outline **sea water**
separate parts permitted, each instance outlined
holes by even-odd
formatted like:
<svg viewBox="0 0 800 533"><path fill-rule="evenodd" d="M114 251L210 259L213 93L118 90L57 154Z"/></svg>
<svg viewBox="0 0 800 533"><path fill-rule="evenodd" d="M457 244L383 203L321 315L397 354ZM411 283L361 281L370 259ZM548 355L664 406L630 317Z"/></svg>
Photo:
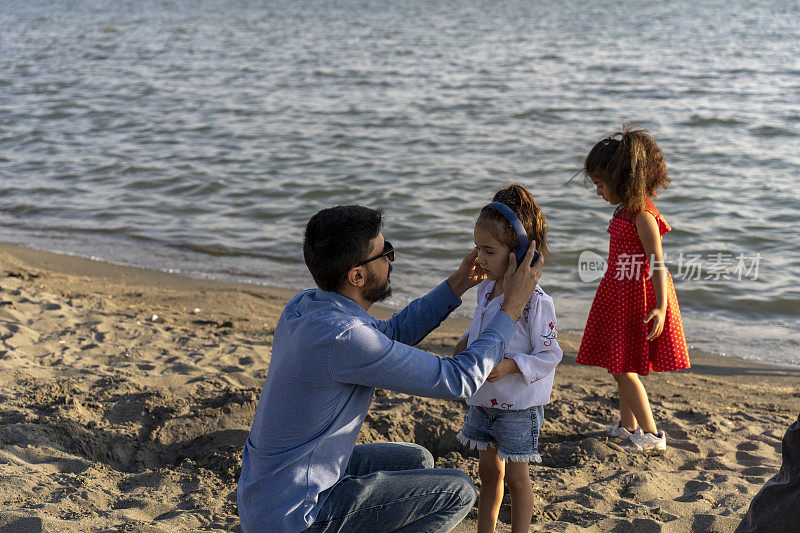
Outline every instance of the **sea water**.
<svg viewBox="0 0 800 533"><path fill-rule="evenodd" d="M664 151L672 182L656 203L674 229L664 239L665 258L675 280L689 344L719 354L800 363L800 238L797 231L800 159L800 15L797 2L609 2L465 1L446 2L175 0L168 1L30 0L2 2L0 27L0 240L105 260L214 278L299 288L312 284L303 264L301 242L305 221L322 207L353 202L386 210L385 236L397 247L391 304L402 305L444 279L472 247L472 227L479 210L499 187L517 181L530 189L546 215L553 257L540 283L555 298L561 329L582 330L598 280L586 268L605 259L612 211L576 174L592 144L627 121L650 129ZM470 292L459 312L471 313Z"/></svg>

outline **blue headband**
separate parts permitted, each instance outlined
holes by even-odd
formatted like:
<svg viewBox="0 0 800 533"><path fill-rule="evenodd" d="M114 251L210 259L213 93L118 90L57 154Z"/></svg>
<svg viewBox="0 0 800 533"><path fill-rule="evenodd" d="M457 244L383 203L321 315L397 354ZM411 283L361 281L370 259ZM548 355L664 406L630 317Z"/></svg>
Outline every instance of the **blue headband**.
<svg viewBox="0 0 800 533"><path fill-rule="evenodd" d="M516 256L517 265L521 264L528 250L530 243L528 236L520 219L512 209L502 202L493 202L486 205L484 208L494 208L503 214L512 226L518 238L519 245L513 250ZM540 252L535 251L532 264L537 260Z"/></svg>

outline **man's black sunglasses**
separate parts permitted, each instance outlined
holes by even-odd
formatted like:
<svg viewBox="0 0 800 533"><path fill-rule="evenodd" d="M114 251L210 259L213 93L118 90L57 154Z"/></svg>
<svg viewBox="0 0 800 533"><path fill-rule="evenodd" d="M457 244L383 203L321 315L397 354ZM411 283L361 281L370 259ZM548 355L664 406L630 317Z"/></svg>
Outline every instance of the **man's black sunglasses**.
<svg viewBox="0 0 800 533"><path fill-rule="evenodd" d="M371 258L365 260L357 264L353 268L361 266L385 256L388 258L389 262L393 262L395 259L395 252L390 242L389 241L385 241L383 252Z"/></svg>

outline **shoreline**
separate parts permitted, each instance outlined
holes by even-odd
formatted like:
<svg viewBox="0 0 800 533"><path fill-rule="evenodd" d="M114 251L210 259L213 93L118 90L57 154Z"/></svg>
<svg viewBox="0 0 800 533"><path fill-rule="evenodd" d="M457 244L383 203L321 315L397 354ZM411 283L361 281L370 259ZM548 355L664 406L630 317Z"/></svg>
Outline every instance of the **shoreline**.
<svg viewBox="0 0 800 533"><path fill-rule="evenodd" d="M51 252L8 242L0 242L0 252L9 253L32 268L39 268L65 275L92 276L112 282L121 282L137 284L150 284L155 283L164 288L184 289L211 286L233 290L246 288L275 294L288 299L296 293L310 287L298 288L284 287L262 283L250 283L239 281L228 281L180 272L171 272L132 265L122 264L90 258L75 254ZM800 363L796 363L740 357L735 355L719 355L691 346L690 351L690 360L708 358L790 369L800 369ZM470 317L463 315L452 315L438 328L451 332L463 327L463 332L469 328ZM378 303L370 311L380 318L387 318L401 307ZM563 337L579 344L583 333L573 330L561 330L559 334L559 341ZM718 353L727 353L722 346Z"/></svg>
<svg viewBox="0 0 800 533"><path fill-rule="evenodd" d="M242 450L268 367L274 326L285 302L295 291L265 286L200 279L0 244L0 384L4 401L0 413L0 530L18 530L36 522L41 530L106 530L125 526L137 531L239 530L234 494ZM800 395L800 369L690 351L693 368L681 372L649 375L645 382L657 420L670 437L667 454L650 457L628 452L602 433L616 413L615 386L604 370L574 363L581 335L563 331L558 338L566 356L558 368L540 444L544 464L530 467L537 501L531 531L606 531L664 527L671 531L732 531L763 482L780 466L780 441L786 427L796 419ZM394 440L416 442L433 451L437 466L463 469L479 484L476 453L460 445L455 438L465 411L463 402L436 400L377 390L357 442ZM419 347L446 356L470 320L455 316L426 338ZM507 496L501 510L498 531L507 531L510 518ZM455 530L460 533L475 530L476 510ZM394 310L380 307L375 315L388 316Z"/></svg>

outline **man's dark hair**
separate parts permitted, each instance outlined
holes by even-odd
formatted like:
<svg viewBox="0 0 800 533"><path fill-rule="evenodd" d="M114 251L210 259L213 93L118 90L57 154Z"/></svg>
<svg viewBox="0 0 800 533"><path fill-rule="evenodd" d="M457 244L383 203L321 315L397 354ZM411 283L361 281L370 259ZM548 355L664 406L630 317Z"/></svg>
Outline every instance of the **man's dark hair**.
<svg viewBox="0 0 800 533"><path fill-rule="evenodd" d="M315 214L309 221L306 227L303 248L305 262L317 285L322 289L328 291L336 291L344 287L348 271L358 263L366 259L371 249L370 243L380 232L382 225L382 211L356 205L346 205L324 209Z"/></svg>

